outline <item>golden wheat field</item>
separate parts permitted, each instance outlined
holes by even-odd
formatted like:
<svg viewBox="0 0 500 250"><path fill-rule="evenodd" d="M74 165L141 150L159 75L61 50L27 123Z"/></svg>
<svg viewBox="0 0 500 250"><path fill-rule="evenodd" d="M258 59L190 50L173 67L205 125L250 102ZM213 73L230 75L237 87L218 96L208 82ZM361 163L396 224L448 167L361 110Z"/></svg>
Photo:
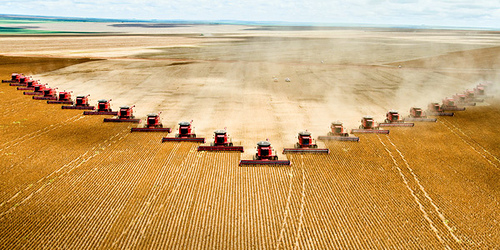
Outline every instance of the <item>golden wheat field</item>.
<svg viewBox="0 0 500 250"><path fill-rule="evenodd" d="M111 35L93 36L18 37L22 46L15 45L12 37L0 37L0 61L0 79L9 79L12 72L25 73L62 90L73 90L75 95L90 94L92 104L103 98L113 98L113 108L135 104L137 117L143 119L147 113L162 111L163 123L174 129L178 121L194 119L197 135L211 139L213 130L227 127L236 145L245 146L245 152L197 152L198 143L160 142L167 133L130 133L135 124L102 122L103 116L83 116L81 110L62 110L60 106L35 100L3 82L0 88L0 248L69 249L169 249L173 248L246 249L250 248L309 249L499 249L500 144L500 102L496 95L451 117L439 117L436 123L416 123L414 127L390 128L390 134L361 134L359 142L323 141L318 146L329 148L330 154L281 154L282 148L292 146L300 129L308 129L315 137L327 134L330 121L342 119L348 129L357 127L362 114L371 114L381 123L387 110L395 108L404 116L413 104L426 108L427 103L473 88L478 82L491 81L490 96L498 82L499 42L494 33L465 31L389 31L383 30L291 31L232 30L208 37L184 36L134 36L128 39ZM238 166L239 160L251 158L256 141L269 138L281 158L291 160L291 166Z"/></svg>

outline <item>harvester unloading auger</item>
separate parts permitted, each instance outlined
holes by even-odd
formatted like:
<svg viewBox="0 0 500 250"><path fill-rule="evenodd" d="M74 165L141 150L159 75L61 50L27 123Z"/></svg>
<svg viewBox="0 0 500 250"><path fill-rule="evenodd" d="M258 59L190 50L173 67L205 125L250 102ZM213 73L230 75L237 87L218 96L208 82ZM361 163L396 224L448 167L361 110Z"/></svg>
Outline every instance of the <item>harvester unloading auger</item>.
<svg viewBox="0 0 500 250"><path fill-rule="evenodd" d="M313 138L311 137L311 133L307 131L302 131L298 133L298 141L294 146L294 148L284 148L283 150L283 154L288 153L324 153L328 154L329 153L329 149L320 148L319 149L317 144L315 143Z"/></svg>
<svg viewBox="0 0 500 250"><path fill-rule="evenodd" d="M171 141L178 142L192 142L205 143L205 138L197 138L195 132L194 134L194 129L192 126L192 121L190 122L179 122L179 133L174 136L176 137L164 137L162 138L162 142L173 142Z"/></svg>
<svg viewBox="0 0 500 250"><path fill-rule="evenodd" d="M104 118L103 122L125 122L136 123L140 123L140 119L135 119L135 117L133 114L133 109L135 106L136 105L132 106L124 106L120 107L120 110L117 117L113 118Z"/></svg>
<svg viewBox="0 0 500 250"><path fill-rule="evenodd" d="M376 125L375 120L374 122L373 117L369 116L364 116L361 120L361 124L359 127L359 129L353 129L352 128L351 133L372 133L385 134L389 134L389 130L380 130L380 127Z"/></svg>
<svg viewBox="0 0 500 250"><path fill-rule="evenodd" d="M261 141L257 143L257 151L255 155L253 156L253 160L240 160L239 165L239 166L246 165L289 165L291 164L289 160L278 160L278 156L276 154L269 141Z"/></svg>
<svg viewBox="0 0 500 250"><path fill-rule="evenodd" d="M410 107L410 113L408 117L403 119L405 120L403 121L418 122L435 122L438 120L435 118L427 118L426 113L420 108L416 107L412 107L411 109Z"/></svg>
<svg viewBox="0 0 500 250"><path fill-rule="evenodd" d="M89 101L89 99L88 99L90 95L82 96L84 95L79 95L78 97L77 95L74 105L70 106L63 106L60 108L64 109L68 109L87 110L94 110L95 108L94 106L90 106Z"/></svg>
<svg viewBox="0 0 500 250"><path fill-rule="evenodd" d="M357 142L359 141L359 137L350 137L348 133L346 132L342 122L338 121L333 121L335 122L332 122L330 127L331 131L329 132L328 132L327 136L320 136L319 135L318 140L329 140L348 141L353 141Z"/></svg>
<svg viewBox="0 0 500 250"><path fill-rule="evenodd" d="M405 123L403 119L401 119L399 114L398 111L392 110L391 110L386 113L386 118L384 122L379 124L380 127L413 127L414 125L414 123Z"/></svg>
<svg viewBox="0 0 500 250"><path fill-rule="evenodd" d="M50 104L73 104L73 102L71 98L71 93L73 92L61 91L63 92L59 92L56 99L54 100L48 100L47 103Z"/></svg>
<svg viewBox="0 0 500 250"><path fill-rule="evenodd" d="M118 115L118 111L112 111L110 104L111 99L109 100L103 99L99 99L98 102L97 110L95 111L84 111L83 115Z"/></svg>
<svg viewBox="0 0 500 250"><path fill-rule="evenodd" d="M160 121L160 117L161 111L157 114L151 113L147 115L145 127L141 127L131 128L131 132L165 132L170 133L172 129L168 128L164 128L162 123Z"/></svg>
<svg viewBox="0 0 500 250"><path fill-rule="evenodd" d="M200 146L198 147L198 151L237 151L244 152L243 146L234 146L228 135L226 130L224 129L222 130L218 130L214 131L214 142L211 143L210 146Z"/></svg>

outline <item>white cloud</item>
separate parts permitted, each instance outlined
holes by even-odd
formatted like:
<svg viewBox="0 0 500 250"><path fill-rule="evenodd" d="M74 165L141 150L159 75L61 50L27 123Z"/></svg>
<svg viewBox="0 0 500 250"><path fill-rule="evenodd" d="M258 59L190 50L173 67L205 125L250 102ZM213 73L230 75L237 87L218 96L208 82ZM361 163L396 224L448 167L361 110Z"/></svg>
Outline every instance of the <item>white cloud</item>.
<svg viewBox="0 0 500 250"><path fill-rule="evenodd" d="M206 20L227 20L274 21L345 23L353 23L435 25L487 26L500 28L500 5L497 0L485 0L477 2L466 0L442 0L438 1L426 0L355 0L349 1L341 0L298 0L294 1L272 0L211 0L190 0L176 1L154 0L102 0L98 2L91 0L0 0L1 14L24 14L58 16L135 19L183 19Z"/></svg>

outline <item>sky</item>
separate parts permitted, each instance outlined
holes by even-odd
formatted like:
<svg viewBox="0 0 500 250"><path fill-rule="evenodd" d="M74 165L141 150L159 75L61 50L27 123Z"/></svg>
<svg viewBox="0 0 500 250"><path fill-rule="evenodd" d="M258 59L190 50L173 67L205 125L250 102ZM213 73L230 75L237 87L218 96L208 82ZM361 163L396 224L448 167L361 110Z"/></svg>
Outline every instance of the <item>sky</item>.
<svg viewBox="0 0 500 250"><path fill-rule="evenodd" d="M134 19L147 20L155 19L162 20L224 20L301 22L343 24L365 24L414 25L500 28L500 0L494 0L378 0L262 0L113 0L101 0L97 1L85 0L0 0L0 14L11 14L99 18Z"/></svg>

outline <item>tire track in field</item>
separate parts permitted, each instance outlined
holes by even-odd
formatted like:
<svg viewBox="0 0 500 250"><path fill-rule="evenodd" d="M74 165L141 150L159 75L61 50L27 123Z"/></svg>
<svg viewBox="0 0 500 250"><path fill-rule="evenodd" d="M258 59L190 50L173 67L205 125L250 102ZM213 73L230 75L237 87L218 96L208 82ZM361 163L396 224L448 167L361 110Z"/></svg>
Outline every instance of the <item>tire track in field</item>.
<svg viewBox="0 0 500 250"><path fill-rule="evenodd" d="M474 151L482 157L490 164L499 170L500 170L500 166L499 165L494 162L496 162L500 164L500 160L492 154L472 138L461 130L461 129L451 123L451 122L440 119L440 120L437 122L442 124L449 130L459 138L466 144ZM491 161L488 157L488 156L492 158Z"/></svg>
<svg viewBox="0 0 500 250"><path fill-rule="evenodd" d="M296 234L294 248L295 249L299 248L299 243L301 236L303 226L304 222L304 214L306 195L306 180L304 164L304 158L302 154L301 157L301 162L300 167L301 165L302 181L302 185L301 202L299 215L299 219L298 228L296 232Z"/></svg>
<svg viewBox="0 0 500 250"><path fill-rule="evenodd" d="M80 156L65 164L58 169L40 179L34 184L28 185L25 189L21 190L5 201L0 204L0 208L6 204L11 202L23 193L33 188L33 186L39 186L39 188L26 195L21 201L17 203L13 206L6 210L0 213L0 218L13 211L20 205L21 205L30 199L34 195L42 191L42 190L53 182L53 180L57 179L69 173L83 164L96 156L103 150L108 147L126 137L129 133L120 132L111 137L100 144L88 150ZM66 170L59 175L54 177L50 181L46 181L56 174L66 169ZM116 140L114 139L122 134L126 134ZM99 149L98 152L94 150Z"/></svg>
<svg viewBox="0 0 500 250"><path fill-rule="evenodd" d="M394 150L396 151L406 167L405 171L401 167L393 153L389 148L387 144L383 142L383 141L379 135L377 135L380 142L391 158L403 182L421 211L424 218L429 224L429 226L434 233L436 237L443 245L447 249L451 249L450 245L446 241L445 237L449 234L455 242L456 245L462 243L454 233L452 228L448 224L446 219L420 182L402 153L390 139L389 137L386 137L387 141L392 145ZM442 232L438 228L440 225L435 224L431 218L435 212L436 214L443 225L446 228L447 232ZM434 211L426 211L431 209L426 207L424 204L428 202L431 205ZM409 182L415 183L417 187L415 191L411 186ZM419 191L424 194L425 199L419 198ZM408 171L410 173L411 177L406 176L404 172Z"/></svg>
<svg viewBox="0 0 500 250"><path fill-rule="evenodd" d="M290 169L288 176L289 174L289 183L287 199L284 212L280 231L279 232L279 236L276 245L275 249L280 249L282 243L284 238L285 232L287 225L287 221L290 215L290 209L291 199L293 187L294 166L291 166ZM289 154L289 160L293 160L293 156Z"/></svg>
<svg viewBox="0 0 500 250"><path fill-rule="evenodd" d="M55 124L51 124L51 125L17 138L7 142L0 146L0 152L13 146L18 145L18 144L38 137L49 132L57 129L64 126L77 121L85 118L81 114L77 114L61 122ZM10 143L12 144L7 146L6 145Z"/></svg>

